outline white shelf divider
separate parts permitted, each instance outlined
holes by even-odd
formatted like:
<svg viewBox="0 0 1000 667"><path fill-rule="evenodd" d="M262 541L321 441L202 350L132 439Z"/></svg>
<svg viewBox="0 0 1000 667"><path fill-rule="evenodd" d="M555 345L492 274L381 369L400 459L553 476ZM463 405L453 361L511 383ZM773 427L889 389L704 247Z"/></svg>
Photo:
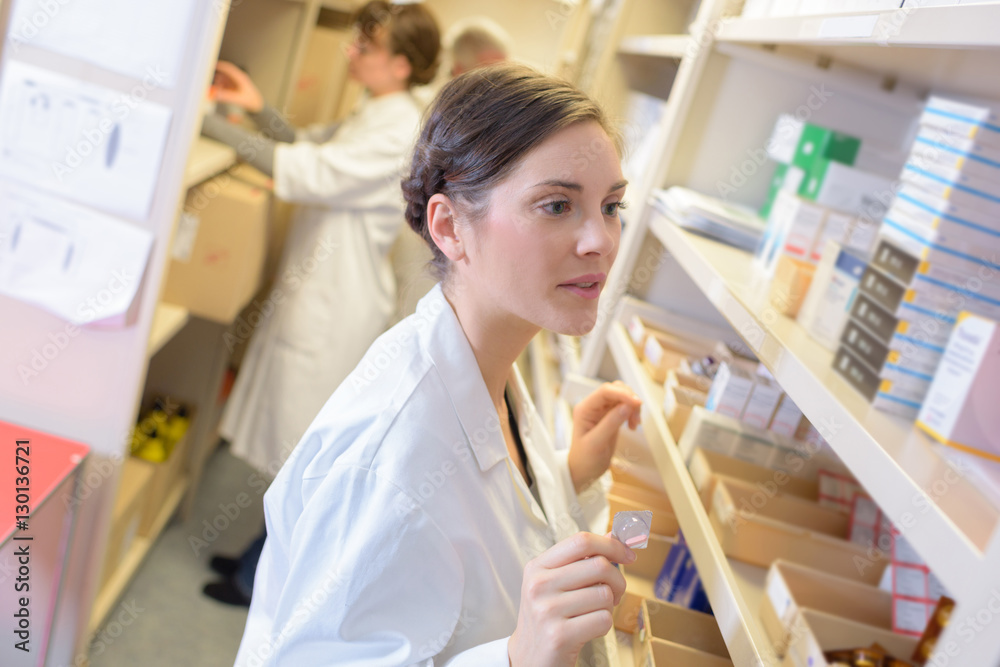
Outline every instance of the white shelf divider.
<svg viewBox="0 0 1000 667"><path fill-rule="evenodd" d="M1000 513L961 472L957 470L938 452L937 445L907 421L874 409L830 368L833 354L811 339L802 327L792 320L779 314L767 303L767 280L754 269L749 253L683 231L659 213L651 222L651 230L726 318L846 464L954 596L961 597L975 591L988 566L983 556Z"/></svg>
<svg viewBox="0 0 1000 667"><path fill-rule="evenodd" d="M691 38L687 35L643 35L624 38L619 45L618 54L651 56L678 59L684 57L691 47Z"/></svg>
<svg viewBox="0 0 1000 667"><path fill-rule="evenodd" d="M762 43L832 44L956 48L1000 47L1000 3L972 5L931 7L912 7L881 11L858 12L830 15L774 17L747 19L735 18L721 24L716 40L723 41Z"/></svg>
<svg viewBox="0 0 1000 667"><path fill-rule="evenodd" d="M208 179L236 164L237 160L237 154L236 150L222 143L203 136L199 136L190 150L184 174L184 188L187 189Z"/></svg>
<svg viewBox="0 0 1000 667"><path fill-rule="evenodd" d="M624 326L618 321L612 323L608 336L609 347L622 379L643 399L642 428L701 579L734 665L777 665L778 661L770 641L759 621L758 609L763 593L766 569L729 560L720 546L698 492L669 430L662 408L663 388L654 382L642 368Z"/></svg>

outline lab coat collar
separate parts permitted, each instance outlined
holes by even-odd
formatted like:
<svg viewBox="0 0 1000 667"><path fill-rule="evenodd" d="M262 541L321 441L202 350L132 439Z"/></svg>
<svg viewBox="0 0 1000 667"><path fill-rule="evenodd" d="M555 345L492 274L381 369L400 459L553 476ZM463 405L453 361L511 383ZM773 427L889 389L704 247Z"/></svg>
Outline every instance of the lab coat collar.
<svg viewBox="0 0 1000 667"><path fill-rule="evenodd" d="M425 348L444 383L469 444L481 470L487 470L508 456L499 417L490 397L471 346L453 309L444 296L441 285L437 284L419 301L414 317L432 324L423 330Z"/></svg>

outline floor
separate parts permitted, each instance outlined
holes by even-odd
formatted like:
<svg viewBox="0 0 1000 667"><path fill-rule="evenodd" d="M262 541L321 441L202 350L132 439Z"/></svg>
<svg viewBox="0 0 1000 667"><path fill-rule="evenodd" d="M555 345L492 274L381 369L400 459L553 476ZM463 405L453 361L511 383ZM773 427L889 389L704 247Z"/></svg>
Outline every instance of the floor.
<svg viewBox="0 0 1000 667"><path fill-rule="evenodd" d="M186 521L175 518L162 534L120 602L104 629L98 633L91 647L91 667L114 667L196 665L200 667L233 666L247 615L247 609L222 605L202 595L201 587L217 577L206 565L212 554L236 555L257 535L263 524L262 495L263 488L253 469L221 445L207 462L192 516ZM247 505L245 493L250 499L248 508L240 508L237 499ZM120 626L113 620L116 616L124 619ZM213 522L222 530L210 527ZM123 621L134 618L127 626Z"/></svg>

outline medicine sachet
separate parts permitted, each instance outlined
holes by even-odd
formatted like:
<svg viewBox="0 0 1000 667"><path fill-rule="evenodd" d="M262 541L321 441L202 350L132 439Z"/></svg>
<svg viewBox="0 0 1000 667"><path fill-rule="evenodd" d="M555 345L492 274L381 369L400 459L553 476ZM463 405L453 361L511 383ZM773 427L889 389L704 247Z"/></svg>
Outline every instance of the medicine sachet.
<svg viewBox="0 0 1000 667"><path fill-rule="evenodd" d="M611 535L632 549L644 549L647 545L651 527L652 511L623 511L615 513Z"/></svg>

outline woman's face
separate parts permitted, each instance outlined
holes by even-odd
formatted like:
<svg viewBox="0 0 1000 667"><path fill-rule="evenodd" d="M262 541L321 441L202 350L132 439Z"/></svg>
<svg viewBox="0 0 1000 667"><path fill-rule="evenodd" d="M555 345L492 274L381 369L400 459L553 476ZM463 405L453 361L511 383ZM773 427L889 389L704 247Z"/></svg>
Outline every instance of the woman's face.
<svg viewBox="0 0 1000 667"><path fill-rule="evenodd" d="M492 190L487 215L470 225L471 241L466 260L460 267L462 286L475 289L477 299L535 326L566 334L583 335L596 324L598 300L619 247L621 225L618 213L625 191L619 156L611 140L597 122L581 122L559 131L526 155L510 176Z"/></svg>
<svg viewBox="0 0 1000 667"><path fill-rule="evenodd" d="M405 57L391 52L388 42L388 34L384 28L378 27L373 31L373 38L369 38L360 30L356 28L354 32L354 38L347 48L348 68L348 75L376 95L399 89L405 88L405 77L400 81L400 58L405 62Z"/></svg>

